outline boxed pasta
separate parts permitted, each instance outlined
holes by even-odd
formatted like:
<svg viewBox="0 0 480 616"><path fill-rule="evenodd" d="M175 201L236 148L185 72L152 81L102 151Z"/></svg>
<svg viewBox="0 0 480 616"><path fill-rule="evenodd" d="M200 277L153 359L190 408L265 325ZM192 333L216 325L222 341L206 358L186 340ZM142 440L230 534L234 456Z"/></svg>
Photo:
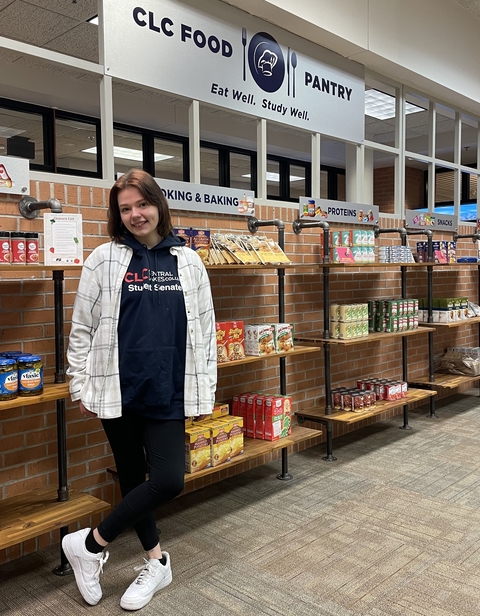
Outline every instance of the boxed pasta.
<svg viewBox="0 0 480 616"><path fill-rule="evenodd" d="M210 429L205 422L200 422L185 428L185 471L191 473L197 472L211 466L211 436Z"/></svg>

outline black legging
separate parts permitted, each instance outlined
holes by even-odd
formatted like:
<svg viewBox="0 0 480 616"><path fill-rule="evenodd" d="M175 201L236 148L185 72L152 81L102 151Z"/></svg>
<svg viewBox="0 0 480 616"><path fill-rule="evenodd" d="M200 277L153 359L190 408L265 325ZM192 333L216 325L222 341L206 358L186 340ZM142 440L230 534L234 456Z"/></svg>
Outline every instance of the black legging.
<svg viewBox="0 0 480 616"><path fill-rule="evenodd" d="M185 422L181 420L157 420L143 417L133 413L126 413L119 418L101 420L114 456L118 474L122 500L100 524L98 528L101 537L109 543L127 528L134 527L145 551L150 551L159 543L159 537L155 517L155 510L161 505L173 499L184 489L184 436Z"/></svg>

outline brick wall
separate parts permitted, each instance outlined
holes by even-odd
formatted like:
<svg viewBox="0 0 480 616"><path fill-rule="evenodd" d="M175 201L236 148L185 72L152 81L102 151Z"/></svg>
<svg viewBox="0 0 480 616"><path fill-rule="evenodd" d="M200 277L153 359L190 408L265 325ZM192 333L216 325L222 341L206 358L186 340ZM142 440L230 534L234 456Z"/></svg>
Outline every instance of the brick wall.
<svg viewBox="0 0 480 616"><path fill-rule="evenodd" d="M57 484L56 404L52 402L3 411L0 420L0 498L13 496L37 487ZM16 280L17 275L2 274L0 284L0 351L13 348L39 352L44 357L46 377L54 375L53 285L49 278ZM106 501L114 502L114 485L106 470L113 462L100 422L95 419L82 419L75 405L67 402L68 479L70 487L86 491ZM241 319L248 321L278 319L278 278L275 271L224 272L210 271L217 320ZM358 377L381 374L393 378L401 377L401 341L364 343L346 348L331 348L333 385L352 385ZM31 194L40 200L56 197L63 203L65 212L83 214L85 254L106 240L106 206L108 190L32 181ZM323 287L321 273L307 269L287 272L285 282L286 319L294 323L297 335L321 331L323 327ZM372 297L401 296L400 273L394 269L385 271L373 269L332 271L330 278L332 302L362 301ZM297 411L320 403L325 390L323 352L315 354L296 356L287 360L287 385ZM279 393L278 362L260 362L219 371L218 399L229 399L235 392L257 389ZM319 262L319 229L306 229L298 236L292 232L292 223L298 211L269 204L260 208L258 219L282 218L286 224L286 252L294 262L308 264ZM435 295L467 295L476 302L478 297L477 268L471 267L460 271L434 271ZM173 212L174 225L246 232L245 220L227 216L191 215ZM0 230L43 232L43 217L30 221L18 216L17 197L0 197ZM426 334L408 338L409 377L426 375L428 365L427 338ZM436 354L452 344L477 345L478 327L468 325L434 337ZM58 533L52 533L0 552L0 562L13 559L60 540ZM189 484L187 489L192 490L276 457L276 452L263 459L246 463L236 469L221 469L215 474ZM408 295L412 297L426 297L426 272L422 269L411 269L407 273ZM66 275L64 304L67 335L79 276ZM335 436L382 420L386 414L353 425L336 428ZM460 243L460 254L474 253L471 241ZM400 220L384 219L381 226L392 228L400 226ZM381 243L393 243L397 237L382 234ZM276 229L260 229L276 239ZM319 439L294 448L314 445ZM99 519L84 521L95 525ZM399 409L388 415L400 414Z"/></svg>

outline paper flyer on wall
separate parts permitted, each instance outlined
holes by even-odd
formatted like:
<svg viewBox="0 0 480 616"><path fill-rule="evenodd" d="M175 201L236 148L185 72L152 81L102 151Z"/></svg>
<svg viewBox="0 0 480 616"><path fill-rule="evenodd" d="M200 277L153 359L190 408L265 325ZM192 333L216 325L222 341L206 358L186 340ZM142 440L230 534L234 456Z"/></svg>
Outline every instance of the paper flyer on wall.
<svg viewBox="0 0 480 616"><path fill-rule="evenodd" d="M46 212L44 215L44 265L83 265L83 243L82 214L50 213Z"/></svg>

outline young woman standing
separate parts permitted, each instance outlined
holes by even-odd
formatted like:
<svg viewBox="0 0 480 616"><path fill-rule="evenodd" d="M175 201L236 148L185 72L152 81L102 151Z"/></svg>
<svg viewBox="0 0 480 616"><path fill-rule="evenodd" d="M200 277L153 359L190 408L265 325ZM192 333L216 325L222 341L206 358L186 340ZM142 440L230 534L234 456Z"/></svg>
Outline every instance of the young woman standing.
<svg viewBox="0 0 480 616"><path fill-rule="evenodd" d="M155 593L169 584L172 578L169 553L161 550L155 517L155 509L179 495L184 486L184 417L202 417L212 412L216 385L215 317L208 275L199 256L174 235L169 208L162 190L149 174L134 168L119 178L110 191L108 229L111 241L96 248L85 261L75 302L67 355L71 397L85 417L100 417L115 459L123 499L97 528L81 530L64 536L62 546L74 572L78 588L88 604L96 605L102 596L99 576L108 557L105 547L127 528L134 528L147 555L137 577L121 598L120 605L127 610L136 610L146 606Z"/></svg>

